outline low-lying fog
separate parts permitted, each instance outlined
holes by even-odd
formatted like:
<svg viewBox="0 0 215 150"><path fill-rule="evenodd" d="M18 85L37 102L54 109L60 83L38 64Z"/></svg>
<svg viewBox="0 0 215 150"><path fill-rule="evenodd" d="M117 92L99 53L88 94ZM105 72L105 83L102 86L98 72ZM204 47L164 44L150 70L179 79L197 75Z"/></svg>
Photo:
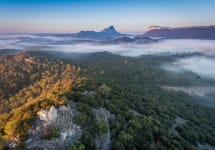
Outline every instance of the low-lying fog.
<svg viewBox="0 0 215 150"><path fill-rule="evenodd" d="M190 87L180 86L163 86L162 88L166 90L181 91L187 93L191 95L196 95L202 97L208 96L207 95L207 94L212 93L214 93L215 91L215 86L190 86L192 87L188 86Z"/></svg>
<svg viewBox="0 0 215 150"><path fill-rule="evenodd" d="M76 39L68 36L56 36L51 34L49 35L43 35L43 36L31 34L2 34L0 37L0 49L12 49L35 50L39 48L41 50L53 50L65 52L71 52L84 53L97 52L106 51L125 56L132 56L134 57L147 54L164 54L181 53L185 53L198 52L205 53L210 55L215 53L215 41L211 40L162 40L162 41L149 44L124 44L106 45L96 44L96 42L92 43L84 43L74 44Z"/></svg>
<svg viewBox="0 0 215 150"><path fill-rule="evenodd" d="M177 59L175 62L162 65L163 68L169 71L178 72L187 71L191 71L203 77L210 78L215 78L215 59L214 57L198 56L192 56L194 57L189 57Z"/></svg>
<svg viewBox="0 0 215 150"><path fill-rule="evenodd" d="M164 65L163 67L168 70L177 72L186 70L191 71L205 77L215 78L215 58L211 57L206 57L209 56L215 56L215 40L162 40L162 41L149 44L124 44L106 45L96 44L96 42L92 43L84 43L74 44L74 38L67 36L66 37L62 36L47 35L45 36L26 34L17 35L15 34L5 34L0 36L0 49L10 49L33 50L51 50L64 52L69 53L89 53L105 51L124 56L128 56L135 57L148 54L155 55L164 55L177 54L197 52L205 54L206 56L198 57L189 57L179 59L172 63Z"/></svg>

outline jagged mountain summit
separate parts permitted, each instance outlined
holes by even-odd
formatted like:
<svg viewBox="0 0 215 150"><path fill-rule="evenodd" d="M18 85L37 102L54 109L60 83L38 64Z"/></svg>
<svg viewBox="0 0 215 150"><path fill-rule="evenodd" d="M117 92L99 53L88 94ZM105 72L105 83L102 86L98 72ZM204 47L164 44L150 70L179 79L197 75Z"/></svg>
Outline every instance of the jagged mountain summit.
<svg viewBox="0 0 215 150"><path fill-rule="evenodd" d="M118 37L126 36L128 35L120 33L117 31L116 30L114 26L109 26L109 27L104 29L99 32L93 31L81 31L77 33L71 35L74 37L78 38L93 39L101 40L110 39Z"/></svg>
<svg viewBox="0 0 215 150"><path fill-rule="evenodd" d="M182 27L175 27L177 28L167 27L153 26L149 27L147 32L142 35L144 37L161 37L171 39L208 39L210 40L215 39L215 25L211 26L200 26Z"/></svg>
<svg viewBox="0 0 215 150"><path fill-rule="evenodd" d="M115 35L117 35L117 36L122 34L118 32L117 32L114 26L110 25L112 26L108 26L110 27L104 29L101 31L99 32L101 33L103 33Z"/></svg>

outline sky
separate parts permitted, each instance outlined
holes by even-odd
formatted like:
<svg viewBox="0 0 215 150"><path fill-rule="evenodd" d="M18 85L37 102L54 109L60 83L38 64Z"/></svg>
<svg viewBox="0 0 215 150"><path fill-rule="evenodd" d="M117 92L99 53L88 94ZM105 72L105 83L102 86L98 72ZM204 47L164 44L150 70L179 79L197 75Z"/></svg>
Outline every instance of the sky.
<svg viewBox="0 0 215 150"><path fill-rule="evenodd" d="M99 31L113 24L118 31L127 33L132 32L144 32L148 26L153 25L176 27L183 26L215 25L215 21L214 17L215 11L215 0L0 0L0 32L24 32L28 33L41 32L51 32L56 33L60 32L73 33L82 30L94 30Z"/></svg>

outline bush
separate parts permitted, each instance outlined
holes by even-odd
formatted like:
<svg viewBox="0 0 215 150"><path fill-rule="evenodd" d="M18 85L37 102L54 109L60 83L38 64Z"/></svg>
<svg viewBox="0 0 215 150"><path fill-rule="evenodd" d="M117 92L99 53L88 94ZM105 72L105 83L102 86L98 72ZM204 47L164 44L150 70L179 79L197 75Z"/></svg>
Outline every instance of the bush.
<svg viewBox="0 0 215 150"><path fill-rule="evenodd" d="M44 139L48 139L48 140L59 137L59 133L57 129L55 128L50 128L43 134L42 138Z"/></svg>
<svg viewBox="0 0 215 150"><path fill-rule="evenodd" d="M77 141L77 142L71 145L70 150L85 150L85 147L81 142Z"/></svg>
<svg viewBox="0 0 215 150"><path fill-rule="evenodd" d="M90 113L91 111L91 110L88 104L82 103L78 103L77 108L78 111L81 112L86 113Z"/></svg>
<svg viewBox="0 0 215 150"><path fill-rule="evenodd" d="M101 119L97 119L94 124L94 130L96 134L97 132L97 135L100 135L108 132L108 130L105 120Z"/></svg>
<svg viewBox="0 0 215 150"><path fill-rule="evenodd" d="M81 126L82 127L84 127L88 125L88 119L89 119L87 115L83 113L80 113L80 114L73 117L73 119L74 123L75 123Z"/></svg>
<svg viewBox="0 0 215 150"><path fill-rule="evenodd" d="M86 149L95 149L95 139L93 133L92 133L88 131L84 131L81 138L81 142L88 148Z"/></svg>

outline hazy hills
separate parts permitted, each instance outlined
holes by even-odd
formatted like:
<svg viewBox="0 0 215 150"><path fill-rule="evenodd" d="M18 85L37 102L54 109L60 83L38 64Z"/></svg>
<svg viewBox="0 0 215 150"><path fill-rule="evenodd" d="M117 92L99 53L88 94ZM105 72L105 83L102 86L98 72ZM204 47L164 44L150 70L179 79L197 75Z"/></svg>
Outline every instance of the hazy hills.
<svg viewBox="0 0 215 150"><path fill-rule="evenodd" d="M179 27L175 28L165 27L155 26L151 26L148 31L144 34L141 36L146 37L161 37L171 39L211 39L215 39L215 26L202 26L184 27Z"/></svg>
<svg viewBox="0 0 215 150"><path fill-rule="evenodd" d="M130 55L134 56L151 53L173 53L178 52L182 53L187 52L203 52L209 54L214 54L214 43L212 39L215 39L214 33L214 26L204 27L196 27L176 28L172 28L156 26L151 26L148 31L144 34L140 35L128 35L118 32L112 25L98 32L94 31L83 31L76 33L57 33L23 34L0 34L0 49L7 49L30 50L49 50L53 51L76 52L81 53L86 52L88 53L93 52L110 51L118 54L122 54Z"/></svg>
<svg viewBox="0 0 215 150"><path fill-rule="evenodd" d="M107 42L105 43L109 43L114 44L123 42L124 43L128 42L129 43L133 42L142 43L147 43L145 38L154 37L160 37L170 39L215 39L215 26L201 26L181 27L174 28L170 27L152 26L149 27L147 32L140 36L134 36L134 38L132 38L128 35L120 33L113 27L115 26L110 26L98 32L94 31L81 31L77 33L71 35L72 37L84 39L99 40L103 40ZM150 39L149 44L151 41ZM144 41L142 42L139 41Z"/></svg>
<svg viewBox="0 0 215 150"><path fill-rule="evenodd" d="M79 38L94 39L102 40L106 39L110 39L118 37L127 36L127 35L120 33L115 30L114 26L109 26L109 27L104 29L99 32L93 31L81 31L77 33L70 35L73 37Z"/></svg>

